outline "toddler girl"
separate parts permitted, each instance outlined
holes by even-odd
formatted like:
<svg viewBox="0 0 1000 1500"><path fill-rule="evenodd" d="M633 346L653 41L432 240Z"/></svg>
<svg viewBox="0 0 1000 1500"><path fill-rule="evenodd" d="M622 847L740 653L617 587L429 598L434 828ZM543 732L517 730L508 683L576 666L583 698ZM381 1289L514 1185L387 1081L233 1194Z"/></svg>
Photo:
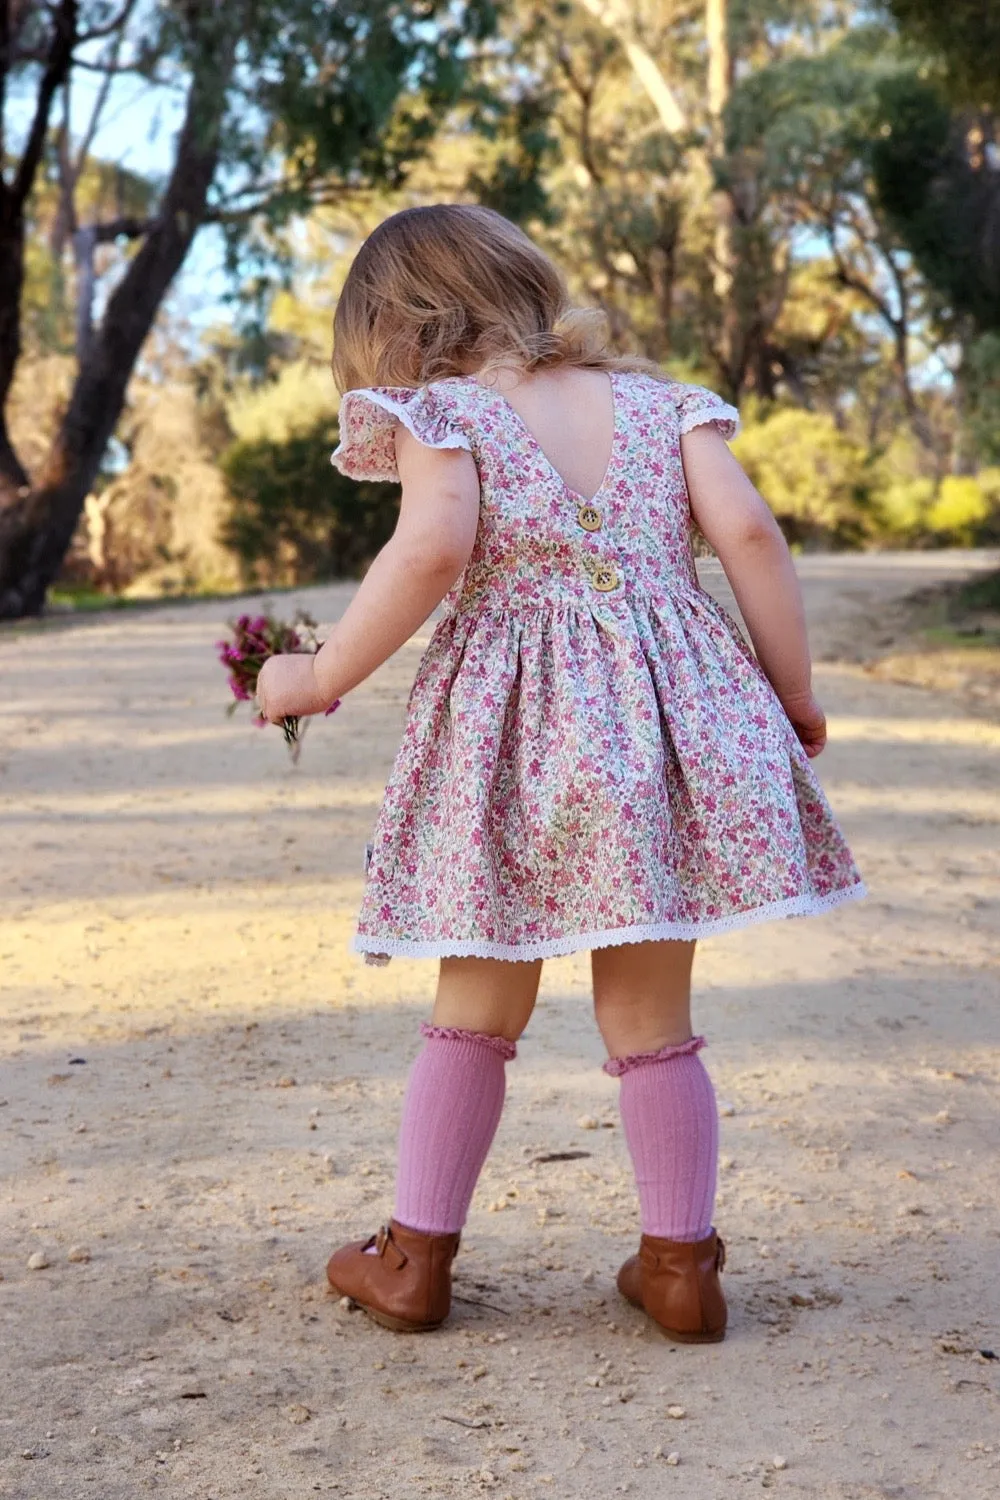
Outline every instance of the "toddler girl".
<svg viewBox="0 0 1000 1500"><path fill-rule="evenodd" d="M709 390L668 379L656 366L607 354L597 314L571 308L558 271L519 229L484 207L441 205L398 212L371 234L354 261L336 310L333 366L343 396L335 464L351 478L403 482L398 525L317 656L277 656L263 668L257 694L266 718L318 713L369 676L443 603L443 613L416 672L403 736L368 851L356 949L376 964L404 954L441 960L435 1005L404 1099L395 1215L374 1237L337 1250L328 1264L329 1283L391 1329L436 1328L449 1313L452 1258L504 1104L505 1072L534 1005L544 957L591 949L594 1002L636 1175L642 1226L640 1249L619 1271L618 1288L677 1341L719 1341L724 1335L723 1248L713 1226L718 1108L689 1014L694 940L766 919L817 913L864 893L858 872L808 763L825 745L825 716L813 696L801 600L790 556L772 515L726 447L739 415ZM720 558L754 643L754 656L730 617L698 585L691 546L692 518Z"/></svg>

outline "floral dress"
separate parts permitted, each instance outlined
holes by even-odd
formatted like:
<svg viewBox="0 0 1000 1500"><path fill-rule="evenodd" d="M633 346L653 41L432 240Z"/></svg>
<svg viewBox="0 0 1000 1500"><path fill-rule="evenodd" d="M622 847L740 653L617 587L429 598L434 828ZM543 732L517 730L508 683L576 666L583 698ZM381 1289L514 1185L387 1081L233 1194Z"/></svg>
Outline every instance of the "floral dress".
<svg viewBox="0 0 1000 1500"><path fill-rule="evenodd" d="M344 394L335 464L353 479L396 479L394 435L397 420L430 448L463 448L473 454L482 490L475 549L448 595L409 695L407 722L366 857L366 881L353 949L380 965L395 955L488 957L525 961L631 941L697 938L773 918L818 913L864 893L859 872L784 710L734 621L697 582L691 542L692 525L679 437L698 424L714 423L727 439L737 431L738 413L707 389L614 370L614 435L608 468L596 493L587 499L569 489L504 395L462 376L417 389L373 388Z"/></svg>

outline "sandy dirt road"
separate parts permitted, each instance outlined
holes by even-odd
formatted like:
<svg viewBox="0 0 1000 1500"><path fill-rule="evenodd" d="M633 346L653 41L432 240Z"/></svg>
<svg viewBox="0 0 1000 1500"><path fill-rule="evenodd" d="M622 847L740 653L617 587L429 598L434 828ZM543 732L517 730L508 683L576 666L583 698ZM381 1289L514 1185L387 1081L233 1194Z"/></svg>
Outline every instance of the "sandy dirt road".
<svg viewBox="0 0 1000 1500"><path fill-rule="evenodd" d="M706 942L698 953L696 1021L722 1105L719 1227L729 1246L730 1337L720 1347L675 1348L615 1295L614 1270L636 1241L637 1219L615 1100L588 1007L588 955L547 963L539 1007L511 1070L508 1108L473 1208L457 1270L455 1316L442 1332L408 1339L385 1332L324 1294L323 1263L336 1242L375 1228L391 1208L394 1142L401 1092L435 982L431 961L368 967L347 948L361 891L362 853L390 766L425 630L329 721L311 726L297 769L277 736L222 717L226 689L211 647L233 605L174 606L0 637L2 1184L0 1188L0 1496L300 1500L318 1492L375 1500L465 1496L722 1500L767 1489L800 1500L985 1500L1000 1492L1000 940L1000 728L943 695L871 680L853 661L894 597L988 561L984 556L804 558L801 566L832 742L817 766L870 884L870 899L820 919L772 924ZM336 619L352 592L344 585L302 595L321 622Z"/></svg>

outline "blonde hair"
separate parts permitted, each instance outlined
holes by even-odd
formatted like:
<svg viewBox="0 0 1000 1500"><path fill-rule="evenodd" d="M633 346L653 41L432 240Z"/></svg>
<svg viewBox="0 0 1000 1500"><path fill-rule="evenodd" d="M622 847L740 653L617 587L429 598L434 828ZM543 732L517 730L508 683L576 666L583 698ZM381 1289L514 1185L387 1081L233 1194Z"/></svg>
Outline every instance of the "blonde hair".
<svg viewBox="0 0 1000 1500"><path fill-rule="evenodd" d="M652 361L616 357L608 351L606 321L600 311L572 306L565 282L556 267L518 227L493 210L477 205L440 204L403 210L384 220L365 241L352 264L339 299L334 320L333 374L340 392L364 386L395 386L415 389L435 380L511 366L527 372L560 364L597 369L629 368L668 379Z"/></svg>

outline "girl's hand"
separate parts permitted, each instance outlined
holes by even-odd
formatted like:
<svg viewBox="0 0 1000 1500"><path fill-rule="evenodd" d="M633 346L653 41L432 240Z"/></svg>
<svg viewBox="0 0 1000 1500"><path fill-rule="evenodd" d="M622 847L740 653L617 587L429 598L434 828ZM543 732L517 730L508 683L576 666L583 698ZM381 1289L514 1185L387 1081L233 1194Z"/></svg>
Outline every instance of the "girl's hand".
<svg viewBox="0 0 1000 1500"><path fill-rule="evenodd" d="M797 736L809 758L814 758L820 754L826 744L827 730L825 715L811 692L801 698L783 701L782 706Z"/></svg>
<svg viewBox="0 0 1000 1500"><path fill-rule="evenodd" d="M272 723L281 723L285 717L296 718L323 712L328 705L321 697L315 677L312 654L288 653L273 656L266 661L258 676L255 693L261 716Z"/></svg>

